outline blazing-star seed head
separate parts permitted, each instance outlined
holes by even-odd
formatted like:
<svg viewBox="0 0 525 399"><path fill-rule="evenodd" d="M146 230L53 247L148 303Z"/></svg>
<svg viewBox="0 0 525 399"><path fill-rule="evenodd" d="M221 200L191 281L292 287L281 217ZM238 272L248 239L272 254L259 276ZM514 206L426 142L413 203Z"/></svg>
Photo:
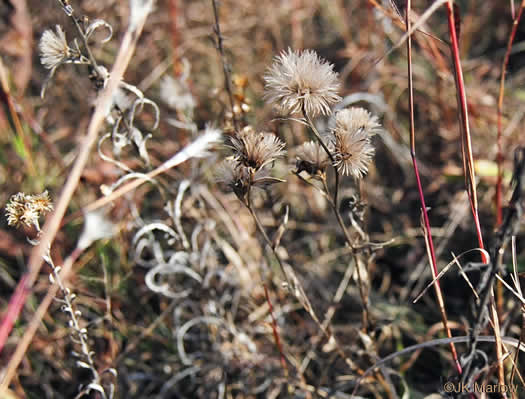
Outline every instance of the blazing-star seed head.
<svg viewBox="0 0 525 399"><path fill-rule="evenodd" d="M231 139L231 147L233 148L235 158L246 167L250 167L256 170L260 169L282 156L286 154L285 145L278 137L271 133L259 132L255 132L251 129L247 129L242 131Z"/></svg>
<svg viewBox="0 0 525 399"><path fill-rule="evenodd" d="M327 115L331 113L331 105L341 100L337 93L340 87L337 73L333 71L333 66L317 55L315 51L307 50L300 52L289 49L275 58L273 65L269 68L264 77L266 94L265 95L266 100L274 105L281 113L290 114L305 111L311 118L320 114Z"/></svg>
<svg viewBox="0 0 525 399"><path fill-rule="evenodd" d="M366 175L370 163L375 151L370 139L374 135L381 130L376 116L362 108L351 108L342 110L337 112L336 117L335 127L332 131L332 136L331 138L334 149L335 166L342 175L351 175L358 179Z"/></svg>

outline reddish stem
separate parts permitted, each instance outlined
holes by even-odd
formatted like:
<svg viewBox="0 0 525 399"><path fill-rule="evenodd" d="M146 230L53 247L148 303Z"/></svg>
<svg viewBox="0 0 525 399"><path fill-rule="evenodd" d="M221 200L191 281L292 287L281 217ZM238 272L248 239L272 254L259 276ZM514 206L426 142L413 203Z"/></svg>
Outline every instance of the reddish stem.
<svg viewBox="0 0 525 399"><path fill-rule="evenodd" d="M407 39L408 71L409 104L410 116L410 148L414 171L415 173L423 218L424 228L430 256L432 272L434 279L438 274L437 263L436 261L435 252L425 199L418 168L415 146L415 133L414 110L413 84L412 71L412 38L410 34ZM444 327L448 337L451 338L452 336L449 326L439 281L437 280L434 286L439 305ZM458 374L462 374L462 370L455 346L451 341L450 348ZM410 31L411 25L410 20L411 0L406 0L406 20L405 20L407 31Z"/></svg>
<svg viewBox="0 0 525 399"><path fill-rule="evenodd" d="M481 249L485 249L483 241L478 212L478 207L474 169L474 164L472 152L471 138L469 126L467 101L464 81L462 72L458 40L455 24L455 20L453 8L453 2L450 0L447 4L448 21L452 55L454 66L458 105L460 109L460 120L462 129L462 145L463 163L468 193L476 229L478 244ZM481 255L484 263L489 261L483 251Z"/></svg>
<svg viewBox="0 0 525 399"><path fill-rule="evenodd" d="M16 289L11 298L1 324L0 325L0 354L3 349L15 322L23 307L30 291L26 285L28 275L24 274L18 284Z"/></svg>

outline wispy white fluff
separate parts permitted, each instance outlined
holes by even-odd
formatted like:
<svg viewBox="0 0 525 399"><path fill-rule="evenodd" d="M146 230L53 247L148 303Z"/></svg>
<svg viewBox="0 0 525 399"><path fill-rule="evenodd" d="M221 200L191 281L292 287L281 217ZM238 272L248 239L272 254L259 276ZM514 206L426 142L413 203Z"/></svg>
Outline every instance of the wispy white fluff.
<svg viewBox="0 0 525 399"><path fill-rule="evenodd" d="M93 243L98 240L112 237L117 231L116 225L111 222L101 209L96 211L85 213L83 230L76 247L82 250L88 248Z"/></svg>
<svg viewBox="0 0 525 399"><path fill-rule="evenodd" d="M130 19L129 28L131 31L135 31L142 19L146 18L150 14L153 9L154 1L152 0L130 0Z"/></svg>
<svg viewBox="0 0 525 399"><path fill-rule="evenodd" d="M170 76L167 76L162 79L160 86L160 95L162 99L169 107L192 115L194 109L196 104L194 98L185 82Z"/></svg>
<svg viewBox="0 0 525 399"><path fill-rule="evenodd" d="M202 158L208 156L212 147L221 141L222 132L219 129L208 126L205 130L204 134L199 137L193 142L181 150L165 163L165 168L168 169L176 166L191 158Z"/></svg>

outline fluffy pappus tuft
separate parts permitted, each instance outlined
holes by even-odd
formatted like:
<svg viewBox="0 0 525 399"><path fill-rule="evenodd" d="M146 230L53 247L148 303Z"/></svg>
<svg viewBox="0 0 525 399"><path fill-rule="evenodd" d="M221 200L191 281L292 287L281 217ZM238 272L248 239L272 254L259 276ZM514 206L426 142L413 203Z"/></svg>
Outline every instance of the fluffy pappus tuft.
<svg viewBox="0 0 525 399"><path fill-rule="evenodd" d="M376 116L362 108L352 108L342 110L337 112L336 117L335 127L332 131L332 142L334 149L335 166L342 175L351 175L358 179L363 177L368 171L368 167L374 155L375 151L370 139L374 135L381 130Z"/></svg>
<svg viewBox="0 0 525 399"><path fill-rule="evenodd" d="M266 94L265 99L276 106L279 111L285 114L290 114L305 111L311 118L321 114L326 115L331 113L331 105L337 103L342 98L337 94L340 87L338 75L333 69L333 65L319 57L315 51L309 50L299 52L289 49L275 58L273 65L269 68L264 77Z"/></svg>
<svg viewBox="0 0 525 399"><path fill-rule="evenodd" d="M231 145L234 151L234 155L237 160L245 166L258 170L286 154L285 145L278 137L271 133L261 132L255 132L251 129L244 129L241 133L235 136L230 139Z"/></svg>
<svg viewBox="0 0 525 399"><path fill-rule="evenodd" d="M70 56L70 50L66 38L65 33L60 25L56 25L56 32L54 32L50 29L44 31L39 43L40 57L42 65L47 69L53 70L66 61Z"/></svg>

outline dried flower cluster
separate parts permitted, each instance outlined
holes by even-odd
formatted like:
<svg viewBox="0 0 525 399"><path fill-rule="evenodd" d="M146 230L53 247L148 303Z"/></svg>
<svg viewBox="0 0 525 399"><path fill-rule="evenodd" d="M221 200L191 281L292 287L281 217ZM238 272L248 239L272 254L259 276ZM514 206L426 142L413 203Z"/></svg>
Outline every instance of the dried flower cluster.
<svg viewBox="0 0 525 399"><path fill-rule="evenodd" d="M8 221L8 225L16 226L17 227L23 224L29 227L34 226L39 230L39 218L53 209L53 207L47 191L44 191L43 193L35 195L30 195L20 192L12 196L6 206L6 213Z"/></svg>
<svg viewBox="0 0 525 399"><path fill-rule="evenodd" d="M336 117L335 127L332 131L331 138L334 149L334 156L335 166L342 175L351 175L358 179L363 177L368 172L368 166L371 161L374 154L374 148L371 142L371 137L381 129L376 117L363 108L352 108L342 110L337 112Z"/></svg>
<svg viewBox="0 0 525 399"><path fill-rule="evenodd" d="M318 56L314 51L308 50L298 52L289 50L280 54L264 76L267 100L275 105L280 112L287 114L305 112L312 117L322 114L327 115L331 113L331 105L341 100L337 93L340 87L337 73L333 71L333 66Z"/></svg>
<svg viewBox="0 0 525 399"><path fill-rule="evenodd" d="M242 200L244 200L251 187L263 187L273 183L281 182L281 180L270 176L270 164L280 157L286 154L285 145L278 137L271 133L261 132L255 132L250 126L246 126L238 135L231 138L229 147L233 149L234 155L223 161L217 172L217 180L227 185Z"/></svg>

